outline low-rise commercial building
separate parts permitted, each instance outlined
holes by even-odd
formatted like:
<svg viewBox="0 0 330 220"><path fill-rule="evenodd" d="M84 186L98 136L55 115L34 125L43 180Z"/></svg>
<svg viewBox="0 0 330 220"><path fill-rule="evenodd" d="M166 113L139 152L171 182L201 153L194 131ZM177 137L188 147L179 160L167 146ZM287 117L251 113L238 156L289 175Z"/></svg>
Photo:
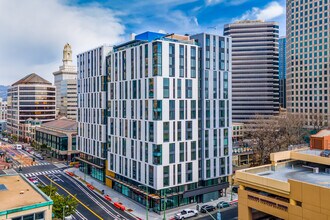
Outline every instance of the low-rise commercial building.
<svg viewBox="0 0 330 220"><path fill-rule="evenodd" d="M77 122L72 120L66 119L59 119L54 121L42 124L41 126L36 129L36 140L39 145L45 144L51 148L52 156L58 159L70 161L73 157L77 156L79 152L76 147L77 123Z"/></svg>
<svg viewBox="0 0 330 220"><path fill-rule="evenodd" d="M330 158L321 156L322 150L305 148L299 150L279 152L271 155L272 164L237 171L235 179L239 184L238 214L239 220L260 219L286 219L290 220L325 219L330 219L330 205L329 201L330 195Z"/></svg>
<svg viewBox="0 0 330 220"><path fill-rule="evenodd" d="M41 126L42 122L40 120L36 119L28 118L24 123L20 124L20 129L23 137L25 137L25 141L27 142L31 142L31 141L35 140L36 130L36 128Z"/></svg>
<svg viewBox="0 0 330 220"><path fill-rule="evenodd" d="M0 203L0 220L23 220L27 219L40 220L52 220L52 209L53 201L40 190L32 183L24 177L20 175L0 175L0 198L2 199Z"/></svg>
<svg viewBox="0 0 330 220"><path fill-rule="evenodd" d="M329 149L330 151L330 130L321 130L321 131L314 135L311 135L310 141L310 145L311 149Z"/></svg>
<svg viewBox="0 0 330 220"><path fill-rule="evenodd" d="M232 128L233 126L232 133L233 144L235 144L235 143L243 140L244 132L243 133L244 129L244 123L241 123L236 122L232 123Z"/></svg>

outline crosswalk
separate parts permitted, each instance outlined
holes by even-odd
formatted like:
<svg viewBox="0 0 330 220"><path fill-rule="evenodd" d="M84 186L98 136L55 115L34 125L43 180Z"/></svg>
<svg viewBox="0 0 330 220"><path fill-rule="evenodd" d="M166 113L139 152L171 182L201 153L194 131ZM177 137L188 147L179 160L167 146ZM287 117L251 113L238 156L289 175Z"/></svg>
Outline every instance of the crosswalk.
<svg viewBox="0 0 330 220"><path fill-rule="evenodd" d="M16 165L12 167L14 168L25 167L40 166L46 165L50 165L50 163L46 162L42 163L40 163L32 164L28 165L30 164L24 165Z"/></svg>
<svg viewBox="0 0 330 220"><path fill-rule="evenodd" d="M29 177L42 175L55 174L62 173L62 170L48 170L50 171L45 171L31 173L25 174L24 173L25 177Z"/></svg>

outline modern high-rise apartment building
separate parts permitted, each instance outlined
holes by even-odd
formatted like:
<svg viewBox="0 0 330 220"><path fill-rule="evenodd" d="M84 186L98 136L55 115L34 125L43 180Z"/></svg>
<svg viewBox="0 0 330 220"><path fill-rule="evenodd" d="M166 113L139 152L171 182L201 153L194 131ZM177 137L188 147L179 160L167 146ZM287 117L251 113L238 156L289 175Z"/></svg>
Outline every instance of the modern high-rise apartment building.
<svg viewBox="0 0 330 220"><path fill-rule="evenodd" d="M2 98L0 98L0 121L2 120L6 120L7 116L7 103L5 100L4 102Z"/></svg>
<svg viewBox="0 0 330 220"><path fill-rule="evenodd" d="M107 119L107 79L105 65L105 58L112 47L107 46L102 46L77 55L78 79L77 89L78 93L78 107L77 118L78 126L77 145L80 152L80 156L75 158L81 162L80 170L100 181L105 181L105 164L107 153L107 148L106 144L107 138L106 131Z"/></svg>
<svg viewBox="0 0 330 220"><path fill-rule="evenodd" d="M220 197L223 190L228 187L228 177L232 172L232 131L231 86L231 42L231 38L203 33L191 36L200 47L200 56L198 57L200 69L198 78L199 82L199 111L198 115L199 121L199 153L199 181L198 186L203 188L198 190L198 194L195 190L195 196L199 198L198 202L206 202L211 200L215 200Z"/></svg>
<svg viewBox="0 0 330 220"><path fill-rule="evenodd" d="M304 117L307 126L328 126L330 117L329 104L330 69L329 40L329 25L330 15L329 10L330 4L329 0L310 1L304 0L287 0L286 10L287 58L287 108L289 113L297 114Z"/></svg>
<svg viewBox="0 0 330 220"><path fill-rule="evenodd" d="M280 107L282 108L286 108L286 39L285 37L281 37L279 40L279 95Z"/></svg>
<svg viewBox="0 0 330 220"><path fill-rule="evenodd" d="M59 70L53 73L54 77L54 83L56 87L56 110L59 117L64 116L69 119L76 120L77 108L77 72L76 68L72 63L72 52L70 44L65 44L63 51L63 65L59 67Z"/></svg>
<svg viewBox="0 0 330 220"><path fill-rule="evenodd" d="M42 123L51 121L55 119L55 86L52 86L52 84L38 75L33 73L10 85L12 86L8 89L7 106L7 128L9 133L14 135L18 137L18 139L23 140L25 139L23 129L25 129L24 123L28 120L37 120Z"/></svg>
<svg viewBox="0 0 330 220"><path fill-rule="evenodd" d="M224 30L224 35L232 37L232 109L233 121L238 122L243 122L253 118L257 115L268 116L279 114L279 99L278 52L279 25L275 22L266 22L257 20L255 21L243 20L245 21L238 21L234 23L225 25Z"/></svg>
<svg viewBox="0 0 330 220"><path fill-rule="evenodd" d="M231 174L231 100L231 75L230 48L231 42L229 38L205 34L200 34L193 36L168 35L150 32L146 32L136 36L134 40L114 47L107 57L108 91L108 159L106 175L106 184L123 194L145 205L148 194L149 207L158 212L164 210L165 196L168 200L166 207L171 208L195 202L204 202L221 196L222 190L228 187L228 181L227 176Z"/></svg>
<svg viewBox="0 0 330 220"><path fill-rule="evenodd" d="M2 98L0 98L0 132L4 131L5 129L6 131L6 127L7 113L7 103L5 100L4 102Z"/></svg>

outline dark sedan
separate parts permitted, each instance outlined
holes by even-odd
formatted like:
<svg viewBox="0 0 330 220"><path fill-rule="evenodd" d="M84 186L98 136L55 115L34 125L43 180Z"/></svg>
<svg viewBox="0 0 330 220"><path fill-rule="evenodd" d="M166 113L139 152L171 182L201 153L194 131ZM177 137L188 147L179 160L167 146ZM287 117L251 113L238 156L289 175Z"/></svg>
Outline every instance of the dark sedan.
<svg viewBox="0 0 330 220"><path fill-rule="evenodd" d="M210 212L214 211L216 208L215 206L211 205L205 205L201 206L201 207L200 211L203 213Z"/></svg>

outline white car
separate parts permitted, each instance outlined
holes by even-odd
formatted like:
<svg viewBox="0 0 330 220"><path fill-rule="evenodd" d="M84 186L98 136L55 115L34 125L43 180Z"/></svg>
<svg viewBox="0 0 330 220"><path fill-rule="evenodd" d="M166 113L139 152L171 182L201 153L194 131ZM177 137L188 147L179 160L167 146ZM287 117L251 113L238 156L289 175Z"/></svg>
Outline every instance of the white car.
<svg viewBox="0 0 330 220"><path fill-rule="evenodd" d="M194 217L198 215L198 211L193 209L186 209L182 210L179 214L178 212L175 216L175 219L182 220L182 219L186 219L192 217Z"/></svg>

